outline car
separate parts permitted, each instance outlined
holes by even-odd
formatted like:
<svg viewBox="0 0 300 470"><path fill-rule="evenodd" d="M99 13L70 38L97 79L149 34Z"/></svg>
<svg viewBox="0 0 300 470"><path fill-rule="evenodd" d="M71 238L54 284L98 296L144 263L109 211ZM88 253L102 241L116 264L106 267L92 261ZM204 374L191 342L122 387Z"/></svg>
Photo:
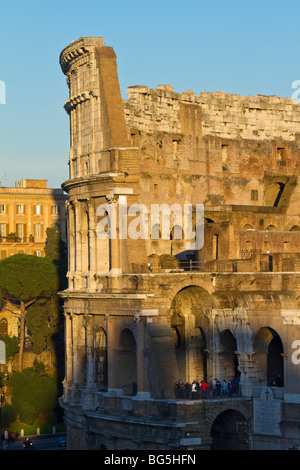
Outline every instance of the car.
<svg viewBox="0 0 300 470"><path fill-rule="evenodd" d="M66 447L66 437L60 437L58 440L58 446L61 447Z"/></svg>

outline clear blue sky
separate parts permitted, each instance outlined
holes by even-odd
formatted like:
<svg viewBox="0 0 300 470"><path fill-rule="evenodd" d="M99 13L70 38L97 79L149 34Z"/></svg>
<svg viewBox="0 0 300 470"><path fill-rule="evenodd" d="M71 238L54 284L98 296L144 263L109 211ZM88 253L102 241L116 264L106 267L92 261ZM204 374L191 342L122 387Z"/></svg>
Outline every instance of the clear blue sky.
<svg viewBox="0 0 300 470"><path fill-rule="evenodd" d="M0 104L0 182L9 187L22 178L39 178L48 179L48 187L59 187L68 177L69 127L68 116L62 106L68 96L68 88L58 62L60 51L72 41L82 36L102 36L106 44L113 47L117 55L118 69L122 96L127 99L126 88L133 85L145 85L155 89L158 84L172 84L176 93L191 89L195 92L224 90L229 93L248 95L264 94L290 97L294 91L291 87L292 82L300 79L299 38L300 0L204 1L152 0L152 2L111 0L54 0L47 2L35 0L15 0L11 2L2 0L0 10L0 79L6 83L6 104Z"/></svg>

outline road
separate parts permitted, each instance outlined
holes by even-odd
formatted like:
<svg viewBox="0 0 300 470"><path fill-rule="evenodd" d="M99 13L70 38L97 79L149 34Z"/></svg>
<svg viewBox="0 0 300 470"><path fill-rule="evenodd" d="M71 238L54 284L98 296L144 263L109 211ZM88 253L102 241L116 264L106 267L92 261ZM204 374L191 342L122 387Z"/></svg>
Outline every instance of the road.
<svg viewBox="0 0 300 470"><path fill-rule="evenodd" d="M66 450L66 448L64 447L59 447L58 444L58 437L51 437L49 438L42 438L36 439L32 438L33 445L31 448L25 449L23 447L23 441L11 442L8 445L8 449L6 450L23 450L31 452L35 450L48 450L46 451L53 450ZM1 450L3 450L2 446L1 445Z"/></svg>

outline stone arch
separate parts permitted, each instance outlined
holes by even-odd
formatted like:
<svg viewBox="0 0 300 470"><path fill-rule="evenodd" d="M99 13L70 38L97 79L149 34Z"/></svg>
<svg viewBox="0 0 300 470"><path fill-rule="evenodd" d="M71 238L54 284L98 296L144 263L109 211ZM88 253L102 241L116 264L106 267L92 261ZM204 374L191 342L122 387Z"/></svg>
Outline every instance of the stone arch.
<svg viewBox="0 0 300 470"><path fill-rule="evenodd" d="M170 322L174 335L174 341L175 351L180 378L183 380L207 379L207 355L206 357L207 346L208 318L204 315L207 308L211 308L212 301L209 293L204 289L198 286L193 286L189 285L180 290L174 297L171 304L170 315Z"/></svg>
<svg viewBox="0 0 300 470"><path fill-rule="evenodd" d="M254 358L255 360L258 378L258 382L264 384L264 385L271 384L272 378L280 377L280 386L284 385L283 350L283 345L280 337L276 331L268 326L266 326L259 329L256 333L253 340L253 348L255 352Z"/></svg>
<svg viewBox="0 0 300 470"><path fill-rule="evenodd" d="M249 426L246 418L241 412L234 409L228 409L221 412L215 419L212 425L210 434L212 439L211 446L211 450L249 450Z"/></svg>
<svg viewBox="0 0 300 470"><path fill-rule="evenodd" d="M288 230L291 231L300 231L300 226L296 225L294 225Z"/></svg>
<svg viewBox="0 0 300 470"><path fill-rule="evenodd" d="M108 383L107 382L107 340L107 336L105 330L101 327L95 332L94 343L94 349L95 371L95 377L96 387L98 391L106 391Z"/></svg>
<svg viewBox="0 0 300 470"><path fill-rule="evenodd" d="M125 395L136 395L137 391L137 363L136 344L136 340L134 335L130 328L126 327L121 331L119 339L118 358L118 388L122 388Z"/></svg>
<svg viewBox="0 0 300 470"><path fill-rule="evenodd" d="M270 206L277 207L281 198L283 192L285 187L285 184L281 182L277 182L272 184L266 189L264 197L265 202L267 206Z"/></svg>
<svg viewBox="0 0 300 470"><path fill-rule="evenodd" d="M251 224L247 223L242 227L242 230L253 230L253 226Z"/></svg>
<svg viewBox="0 0 300 470"><path fill-rule="evenodd" d="M266 227L266 231L275 231L278 229L272 224L271 224Z"/></svg>
<svg viewBox="0 0 300 470"><path fill-rule="evenodd" d="M211 281L211 276L209 276L204 280L202 276L197 279L196 275L193 280L191 284L191 279L186 277L176 283L172 284L175 287L171 287L164 295L168 297L171 306L171 304L174 298L179 292L188 287L199 288L199 292L202 291L207 293L209 295L205 298L210 300L210 307L213 308L215 303L212 296L213 292L214 294L215 289Z"/></svg>
<svg viewBox="0 0 300 470"><path fill-rule="evenodd" d="M182 226L181 226L177 224L172 227L170 234L170 240L180 240L184 239L184 234Z"/></svg>

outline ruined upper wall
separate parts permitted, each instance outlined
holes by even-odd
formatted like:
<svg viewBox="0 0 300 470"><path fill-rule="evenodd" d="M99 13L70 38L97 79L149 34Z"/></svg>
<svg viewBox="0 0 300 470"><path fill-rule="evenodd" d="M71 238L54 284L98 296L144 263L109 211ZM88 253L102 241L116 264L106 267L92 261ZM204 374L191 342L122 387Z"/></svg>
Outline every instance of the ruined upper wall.
<svg viewBox="0 0 300 470"><path fill-rule="evenodd" d="M213 93L209 92L202 92L199 97L190 89L181 94L173 92L173 87L169 85L159 85L156 90L143 86L136 86L127 88L128 100L124 102L125 117L129 128L137 128L148 133L159 132L184 133L180 113L181 105L195 105L200 107L202 111L202 136L213 135L226 139L235 139L240 138L254 140L280 140L291 141L295 140L295 135L300 132L300 107L295 100L273 96L256 95L247 97L234 94L228 94L223 91Z"/></svg>

